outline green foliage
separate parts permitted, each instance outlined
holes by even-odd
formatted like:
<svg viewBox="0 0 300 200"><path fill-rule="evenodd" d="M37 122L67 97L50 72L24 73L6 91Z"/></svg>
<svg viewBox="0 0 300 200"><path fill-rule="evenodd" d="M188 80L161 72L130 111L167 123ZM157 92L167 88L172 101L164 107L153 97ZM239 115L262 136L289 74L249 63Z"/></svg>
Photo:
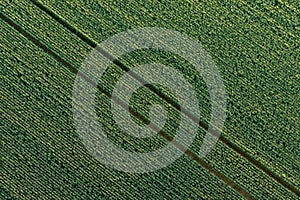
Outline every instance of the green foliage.
<svg viewBox="0 0 300 200"><path fill-rule="evenodd" d="M275 4L266 3L248 4L244 1L228 2L221 1L177 2L169 1L149 3L114 1L48 1L40 1L60 16L67 23L90 39L91 43L99 43L112 35L127 29L148 26L157 26L177 30L190 36L199 41L213 57L223 76L228 96L228 117L223 135L229 140L236 144L251 156L299 189L299 113L299 47L299 29L295 15L300 10L296 3L283 3L279 1ZM166 168L153 173L138 175L115 171L100 164L83 147L73 125L71 102L72 88L75 76L72 72L30 42L3 21L1 21L0 55L1 59L0 91L1 95L0 113L1 129L1 158L0 181L11 194L22 199L42 198L47 199L50 195L54 198L140 198L200 198L219 199L223 194L231 199L240 198L240 194L186 156ZM92 47L72 33L35 5L21 0L9 1L3 0L0 4L0 10L13 21L77 69ZM204 161L256 198L283 199L294 199L295 195L220 141L216 148ZM182 72L186 79L195 87L200 103L200 115L204 122L209 122L210 105L206 88L200 77L196 75L192 67L180 58L166 52L138 51L118 59L129 68L144 63L159 62L164 63ZM115 144L132 151L150 151L165 145L165 141L158 137L142 142L129 137L120 131L107 111L111 101L99 91L97 97L97 112L105 117L99 119L100 123L106 124L106 133ZM147 117L148 107L144 105L159 103L169 110L170 123L164 129L170 135L176 134L177 123L180 117L176 110L148 89L143 88L135 94L131 102L132 109ZM105 90L111 92L116 82L125 72L119 66L112 64L99 84ZM197 139L190 149L197 154L205 132L199 128ZM173 99L172 93L164 92Z"/></svg>

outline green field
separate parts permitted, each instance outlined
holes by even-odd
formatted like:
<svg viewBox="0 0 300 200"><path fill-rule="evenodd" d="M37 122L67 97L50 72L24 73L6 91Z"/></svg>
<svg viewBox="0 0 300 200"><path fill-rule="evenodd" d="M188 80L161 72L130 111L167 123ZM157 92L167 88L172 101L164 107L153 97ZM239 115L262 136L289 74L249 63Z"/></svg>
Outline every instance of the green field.
<svg viewBox="0 0 300 200"><path fill-rule="evenodd" d="M252 199L295 199L300 196L299 112L300 72L300 34L299 19L300 7L296 1L287 3L276 1L270 3L239 1L232 2L222 1L187 2L169 1L148 3L103 1L59 1L46 0L40 1L4 0L0 2L1 19L1 31L0 120L1 132L0 139L2 146L0 153L0 199L35 199L140 199L144 198L157 199L236 199L241 198ZM209 155L203 159L197 157L210 115L210 102L208 92L202 79L188 62L179 57L167 52L144 50L133 52L120 58L109 67L98 84L99 88L96 97L96 109L99 121L109 138L115 145L130 151L149 152L166 145L168 141L160 135L144 140L134 138L121 131L115 123L110 112L110 95L120 77L137 65L149 63L163 63L181 72L187 81L193 85L199 101L199 113L201 122L196 139L187 152L173 164L155 172L142 174L134 174L117 171L100 163L85 149L75 129L72 113L72 91L76 73L88 53L99 43L117 33L134 28L154 26L176 30L189 36L202 44L211 55L222 75L228 97L227 102L227 117L221 137L217 145ZM176 133L181 115L176 106L178 102L166 88L155 86L142 88L136 92L129 103L135 114L132 119L137 123L142 123L137 115L149 120L149 106L157 103L163 105L168 114L168 120L162 132L172 138Z"/></svg>

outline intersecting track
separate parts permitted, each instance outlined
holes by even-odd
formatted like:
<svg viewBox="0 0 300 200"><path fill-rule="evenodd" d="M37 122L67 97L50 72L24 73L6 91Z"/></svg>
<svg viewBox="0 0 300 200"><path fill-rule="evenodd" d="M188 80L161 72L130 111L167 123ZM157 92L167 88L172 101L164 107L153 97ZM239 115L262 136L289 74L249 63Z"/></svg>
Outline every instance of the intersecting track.
<svg viewBox="0 0 300 200"><path fill-rule="evenodd" d="M272 178L298 196L300 196L300 193L294 186L287 182L281 177L276 174L271 170L256 160L248 154L241 148L226 138L221 134L219 140L230 148L232 149L253 164ZM69 24L58 15L45 6L39 2L34 0L30 1L36 5L36 6L45 12L66 28L71 32L79 37L83 41L89 45L94 48L98 47L96 43ZM151 85L146 85L146 87L155 93L165 101L170 104L176 109L184 114L190 118L195 122L199 121L199 126L208 131L208 125L198 120L190 113L183 108L163 93L161 92ZM119 61L113 57L107 52L103 49L96 48L99 52L109 59L113 61L113 63L120 67L120 68L126 72L130 70L129 68ZM131 74L134 78L141 82L143 82L142 78L135 74ZM212 131L211 134L216 135Z"/></svg>

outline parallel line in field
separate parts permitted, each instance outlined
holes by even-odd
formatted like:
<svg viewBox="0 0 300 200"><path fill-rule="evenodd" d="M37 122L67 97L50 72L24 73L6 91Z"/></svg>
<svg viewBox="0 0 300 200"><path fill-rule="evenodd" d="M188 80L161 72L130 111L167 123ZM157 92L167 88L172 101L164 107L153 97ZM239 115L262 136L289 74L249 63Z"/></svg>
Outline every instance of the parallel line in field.
<svg viewBox="0 0 300 200"><path fill-rule="evenodd" d="M25 37L36 45L42 49L56 60L61 63L66 67L73 73L79 76L89 83L96 87L100 91L108 97L124 108L126 108L124 103L117 98L111 98L112 96L98 85L90 79L85 75L80 72L70 64L40 42L4 15L4 14L0 13L0 18L2 19L15 29ZM235 184L234 182L218 171L214 169L195 154L189 150L185 150L184 146L183 146L178 142L173 140L173 138L161 130L157 133L175 146L182 151L188 156L217 177L231 187L236 191L242 195L247 199L252 199L251 195L244 190L240 187ZM146 118L129 108L130 113L142 121L143 123L147 124L150 122Z"/></svg>
<svg viewBox="0 0 300 200"><path fill-rule="evenodd" d="M102 54L107 58L126 72L130 70L129 68L124 65L124 64L117 60L111 55L103 49L97 47L97 43L95 42L87 36L82 33L60 17L59 15L55 13L44 5L39 2L34 0L30 0L32 3L49 15L59 23L69 30L71 32L77 36L83 41L89 45L93 48L95 48ZM236 152L265 173L270 177L289 190L294 193L298 196L300 196L300 192L291 184L287 182L281 177L279 176L270 169L246 153L243 149L226 138L222 135L220 135L219 140L230 148ZM201 127L208 131L208 125L200 121L185 109L180 107L180 105L173 101L167 96L159 91L151 85L146 85L146 87L156 94L168 103L170 104L176 109L184 114L191 119ZM142 83L145 82L142 78L135 74L129 74ZM217 133L213 132L209 132L213 135L217 136Z"/></svg>

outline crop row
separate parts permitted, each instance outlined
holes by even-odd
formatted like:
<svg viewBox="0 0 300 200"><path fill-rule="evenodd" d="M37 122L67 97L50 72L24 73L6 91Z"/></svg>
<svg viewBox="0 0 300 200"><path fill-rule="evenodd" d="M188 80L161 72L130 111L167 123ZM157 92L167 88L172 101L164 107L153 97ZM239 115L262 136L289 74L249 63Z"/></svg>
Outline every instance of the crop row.
<svg viewBox="0 0 300 200"><path fill-rule="evenodd" d="M23 18L17 16L18 13L13 14L12 18L22 24L23 27L29 31L40 40L44 42L47 46L55 51L65 59L71 62L74 66L78 67L80 64L83 57L88 51L90 47L82 43L81 43L79 39L73 36L65 30L58 24L52 21L48 21L52 19L47 17L49 16L40 14L41 19L36 19L32 20L23 17L32 13L29 12L41 12L29 6L30 7L29 11L21 10L18 12L24 12L23 15L20 14ZM237 156L236 153L232 152L226 148L223 147L229 155L225 152L226 160L220 158L219 153L224 151L219 149L215 151L217 155L214 159L210 157L210 161L212 165L218 160L222 160L221 163L218 161L218 165L215 165L215 167L221 169L236 182L239 182L247 188L246 184L250 184L252 183L247 183L249 178L253 178L253 174L256 174L256 176L264 176L267 181L267 178L261 172L257 172L257 168L252 168L249 170L249 163L245 162L246 168L250 172L252 169L256 173L243 174L242 172L248 171L243 168L239 165L232 164L234 165L223 170L224 164L228 165L228 163L241 163L242 158L239 157L238 161L235 160ZM46 19L43 19L44 16L47 20L47 25L51 24L56 27L54 33L51 31L47 31L47 26L36 26ZM49 72L39 72L43 77L47 74L52 77L53 71L52 74L49 68ZM250 191L254 191L258 189L255 186L255 181L253 181L253 188L249 188ZM47 84L47 80L51 78L44 77L46 78L42 82L46 82L47 86L53 84ZM132 62L132 57L126 61L128 62ZM82 45L82 47L77 48L76 44ZM115 81L114 79L109 78L104 81L110 80ZM237 117L239 120L235 123L240 123L241 120ZM59 96L65 96L62 92ZM234 172L239 169L240 173ZM269 188L274 187L272 183ZM207 110L207 106L204 107L204 110ZM204 90L199 90L198 94ZM145 95L150 91L146 91L144 95ZM247 106L252 104L250 101ZM47 37L43 36L42 34L47 35ZM71 82L69 86L73 85ZM237 177L239 176L246 176L244 177ZM114 84L108 84L109 86ZM273 195L277 195L274 192ZM79 51L77 52L74 53L74 51ZM100 111L101 107L98 108ZM144 112L143 108L141 111ZM22 2L21 4L26 4ZM119 70L118 68L114 70ZM243 127L243 132L245 128ZM172 130L169 131L172 133ZM67 47L69 48L62 48ZM63 35L63 37L60 36ZM79 56L82 55L82 57ZM156 59L159 60L159 58Z"/></svg>

